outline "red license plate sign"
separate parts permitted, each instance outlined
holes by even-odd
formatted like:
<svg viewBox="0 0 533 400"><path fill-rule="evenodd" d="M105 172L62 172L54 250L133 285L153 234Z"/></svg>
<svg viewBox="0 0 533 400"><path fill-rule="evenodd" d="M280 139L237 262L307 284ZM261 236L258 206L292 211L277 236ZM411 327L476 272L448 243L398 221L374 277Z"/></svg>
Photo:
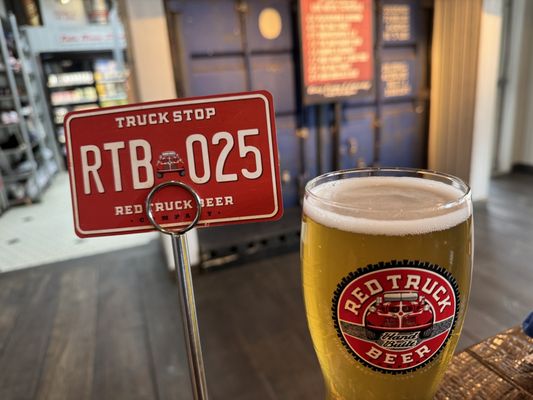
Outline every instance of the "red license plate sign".
<svg viewBox="0 0 533 400"><path fill-rule="evenodd" d="M279 177L279 167L272 98L267 91L165 101L69 113L64 120L75 229L78 236L83 237L135 233L154 229L147 217L145 201L152 187L167 181L178 181L191 187L200 196L201 212L197 226L201 227L279 219L283 213ZM171 187L155 193L150 206L155 221L168 229L183 227L190 224L196 215L197 207L191 194L181 188Z"/></svg>

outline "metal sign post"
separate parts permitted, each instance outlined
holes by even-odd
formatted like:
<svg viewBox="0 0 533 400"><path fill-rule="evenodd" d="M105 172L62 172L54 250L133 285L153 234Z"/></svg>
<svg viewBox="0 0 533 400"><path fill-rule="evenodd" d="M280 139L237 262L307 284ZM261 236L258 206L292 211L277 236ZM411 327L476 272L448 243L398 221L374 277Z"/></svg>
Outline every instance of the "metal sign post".
<svg viewBox="0 0 533 400"><path fill-rule="evenodd" d="M193 284L186 237L185 233L195 226L201 216L201 203L199 195L189 185L176 181L168 181L153 187L146 198L145 207L150 222L157 230L171 237L178 289L178 294L180 302L183 327L188 357L188 361L193 394L195 400L207 400L208 396L204 365L194 296ZM195 201L197 208L194 220L184 228L178 231L171 231L163 227L155 221L151 206L154 195L160 190L170 186L181 188L189 192Z"/></svg>

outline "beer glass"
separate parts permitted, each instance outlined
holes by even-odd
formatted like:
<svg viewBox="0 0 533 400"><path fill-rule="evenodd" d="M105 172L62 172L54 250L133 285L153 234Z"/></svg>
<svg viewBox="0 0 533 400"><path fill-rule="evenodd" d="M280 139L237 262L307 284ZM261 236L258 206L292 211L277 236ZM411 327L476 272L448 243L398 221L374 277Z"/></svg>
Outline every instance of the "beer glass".
<svg viewBox="0 0 533 400"><path fill-rule="evenodd" d="M469 295L472 263L472 207L469 187L458 178L433 171L391 168L370 168L333 172L318 177L307 184L304 198L301 247L303 289L308 323L315 350L323 373L328 400L379 399L432 399L459 339Z"/></svg>

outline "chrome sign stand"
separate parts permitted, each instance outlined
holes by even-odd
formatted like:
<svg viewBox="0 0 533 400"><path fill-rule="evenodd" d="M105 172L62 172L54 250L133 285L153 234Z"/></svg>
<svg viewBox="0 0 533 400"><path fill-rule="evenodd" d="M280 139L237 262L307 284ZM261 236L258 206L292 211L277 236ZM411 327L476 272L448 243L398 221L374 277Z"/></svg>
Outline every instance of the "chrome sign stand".
<svg viewBox="0 0 533 400"><path fill-rule="evenodd" d="M195 400L207 400L208 396L198 323L195 303L187 240L184 234L195 226L200 218L201 210L201 204L199 195L189 186L183 183L176 181L167 181L152 188L145 201L148 218L152 225L159 231L171 237L178 289L178 294L180 301L183 327L187 350L189 368L193 394ZM171 186L181 188L190 193L196 202L197 210L194 220L186 227L177 231L173 231L163 228L160 224L155 221L151 207L152 200L155 194L160 190Z"/></svg>

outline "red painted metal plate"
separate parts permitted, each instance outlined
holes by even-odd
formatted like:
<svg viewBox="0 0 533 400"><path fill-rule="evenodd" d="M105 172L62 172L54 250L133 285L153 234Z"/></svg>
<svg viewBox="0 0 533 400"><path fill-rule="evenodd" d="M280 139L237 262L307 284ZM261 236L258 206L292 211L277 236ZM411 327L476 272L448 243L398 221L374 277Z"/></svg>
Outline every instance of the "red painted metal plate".
<svg viewBox="0 0 533 400"><path fill-rule="evenodd" d="M190 186L201 198L202 206L198 227L273 220L280 219L283 210L279 174L279 166L272 97L265 91L172 100L73 112L67 115L64 122L75 231L81 237L136 233L154 229L147 219L144 200L155 185L168 181L178 181ZM167 188L155 194L151 206L155 220L167 229L179 229L189 224L196 216L196 206L191 195L181 188Z"/></svg>

